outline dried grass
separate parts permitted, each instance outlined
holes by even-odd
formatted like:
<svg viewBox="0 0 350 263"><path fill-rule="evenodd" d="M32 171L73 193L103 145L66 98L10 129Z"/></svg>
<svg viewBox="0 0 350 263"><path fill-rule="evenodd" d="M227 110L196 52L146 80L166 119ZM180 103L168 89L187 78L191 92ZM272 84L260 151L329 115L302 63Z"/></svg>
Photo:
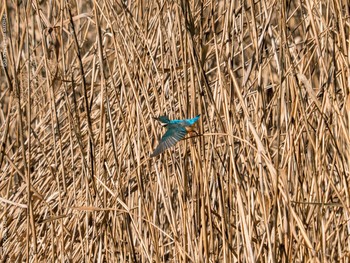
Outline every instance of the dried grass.
<svg viewBox="0 0 350 263"><path fill-rule="evenodd" d="M0 77L0 179L0 257L3 262L320 262L348 262L350 244L349 235L349 118L350 104L349 89L350 37L349 4L347 0L325 1L260 1L92 1L73 1L18 1L18 7L10 1L3 1L0 14L4 19L1 37L3 65ZM166 113L171 118L186 118L201 114L198 128L201 136L184 140L159 157L148 158L163 131L151 117Z"/></svg>

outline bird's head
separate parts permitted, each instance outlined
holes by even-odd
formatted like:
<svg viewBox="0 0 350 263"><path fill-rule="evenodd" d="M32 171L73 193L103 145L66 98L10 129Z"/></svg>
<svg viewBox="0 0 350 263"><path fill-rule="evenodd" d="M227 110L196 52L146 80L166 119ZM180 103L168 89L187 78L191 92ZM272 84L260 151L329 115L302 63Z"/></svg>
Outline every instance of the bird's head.
<svg viewBox="0 0 350 263"><path fill-rule="evenodd" d="M166 116L161 116L154 118L154 119L160 122L162 126L166 126L170 121L168 117Z"/></svg>

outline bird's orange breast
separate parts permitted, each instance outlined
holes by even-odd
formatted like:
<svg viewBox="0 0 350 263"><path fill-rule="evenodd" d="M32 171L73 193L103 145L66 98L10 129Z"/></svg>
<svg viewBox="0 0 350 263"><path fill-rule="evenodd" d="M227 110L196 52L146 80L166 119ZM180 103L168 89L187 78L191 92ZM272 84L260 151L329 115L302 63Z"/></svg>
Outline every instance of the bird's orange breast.
<svg viewBox="0 0 350 263"><path fill-rule="evenodd" d="M194 126L194 125L190 126L186 126L185 128L188 133L196 131L195 127Z"/></svg>

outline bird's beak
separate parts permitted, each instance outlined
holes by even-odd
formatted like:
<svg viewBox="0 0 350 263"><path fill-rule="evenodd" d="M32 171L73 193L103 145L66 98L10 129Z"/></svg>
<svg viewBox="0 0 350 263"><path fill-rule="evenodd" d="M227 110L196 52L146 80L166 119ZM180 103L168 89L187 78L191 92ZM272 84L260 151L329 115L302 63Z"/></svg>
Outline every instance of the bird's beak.
<svg viewBox="0 0 350 263"><path fill-rule="evenodd" d="M155 120L158 120L158 118L156 117L151 117Z"/></svg>

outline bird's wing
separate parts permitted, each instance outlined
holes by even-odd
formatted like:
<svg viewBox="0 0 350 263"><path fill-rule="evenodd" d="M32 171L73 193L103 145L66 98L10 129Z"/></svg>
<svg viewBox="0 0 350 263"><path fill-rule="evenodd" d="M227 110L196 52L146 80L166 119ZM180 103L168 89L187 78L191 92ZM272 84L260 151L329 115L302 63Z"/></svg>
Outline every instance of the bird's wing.
<svg viewBox="0 0 350 263"><path fill-rule="evenodd" d="M163 152L167 149L174 145L185 137L187 133L186 129L183 127L177 127L176 129L174 128L169 128L165 134L163 136L159 144L154 151L150 156L153 157L158 155Z"/></svg>

